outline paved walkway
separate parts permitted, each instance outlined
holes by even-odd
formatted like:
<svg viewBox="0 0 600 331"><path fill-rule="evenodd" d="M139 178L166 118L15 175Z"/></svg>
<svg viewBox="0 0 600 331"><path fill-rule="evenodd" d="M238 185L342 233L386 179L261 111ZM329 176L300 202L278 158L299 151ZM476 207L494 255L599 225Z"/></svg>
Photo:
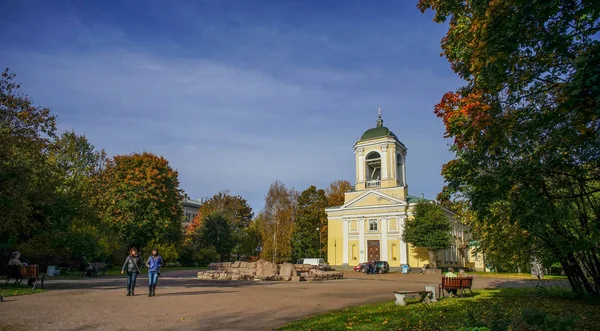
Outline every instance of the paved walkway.
<svg viewBox="0 0 600 331"><path fill-rule="evenodd" d="M307 316L357 305L394 299L392 291L400 289L413 290L439 283L439 276L410 274L364 275L347 272L344 280L309 283L287 283L252 281L211 281L192 279L194 271L169 272L160 279L156 297L147 297L147 278L139 279L135 297L125 297L125 277L100 278L79 280L48 280L45 285L48 291L34 295L5 298L5 302L0 304L0 330L148 330L268 330ZM475 277L474 288L535 286L536 281L532 281Z"/></svg>

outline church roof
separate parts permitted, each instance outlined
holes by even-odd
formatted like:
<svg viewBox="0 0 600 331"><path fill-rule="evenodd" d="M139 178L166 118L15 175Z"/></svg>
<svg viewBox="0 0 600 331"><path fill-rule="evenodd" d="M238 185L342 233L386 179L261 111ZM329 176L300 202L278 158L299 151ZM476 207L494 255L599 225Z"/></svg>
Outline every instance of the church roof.
<svg viewBox="0 0 600 331"><path fill-rule="evenodd" d="M360 140L366 140L385 137L391 137L397 140L399 140L395 134L389 129L387 127L383 126L383 121L381 117L381 113L379 113L378 119L376 122L376 127L365 131Z"/></svg>

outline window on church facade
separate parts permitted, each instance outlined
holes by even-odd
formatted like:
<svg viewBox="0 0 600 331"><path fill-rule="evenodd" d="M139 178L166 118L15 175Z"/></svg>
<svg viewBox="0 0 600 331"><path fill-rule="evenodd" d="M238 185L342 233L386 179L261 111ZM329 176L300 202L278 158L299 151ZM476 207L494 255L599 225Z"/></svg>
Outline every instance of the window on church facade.
<svg viewBox="0 0 600 331"><path fill-rule="evenodd" d="M352 260L357 260L357 255L358 255L357 253L358 249L357 251L357 247L356 245L352 245Z"/></svg>
<svg viewBox="0 0 600 331"><path fill-rule="evenodd" d="M393 244L392 244L391 248L392 252L391 251L392 261L396 261L397 259L397 245Z"/></svg>
<svg viewBox="0 0 600 331"><path fill-rule="evenodd" d="M378 225L377 220L369 220L369 231L378 231Z"/></svg>
<svg viewBox="0 0 600 331"><path fill-rule="evenodd" d="M379 187L381 178L381 157L379 153L375 152L372 152L367 155L366 160L366 169L367 187Z"/></svg>

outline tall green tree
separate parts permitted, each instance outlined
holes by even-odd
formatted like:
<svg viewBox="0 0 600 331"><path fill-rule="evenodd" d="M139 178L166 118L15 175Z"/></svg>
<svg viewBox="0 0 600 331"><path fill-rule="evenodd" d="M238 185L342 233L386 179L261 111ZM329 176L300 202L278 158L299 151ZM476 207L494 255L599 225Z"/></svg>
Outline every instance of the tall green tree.
<svg viewBox="0 0 600 331"><path fill-rule="evenodd" d="M105 259L116 246L112 240L107 239L112 235L108 228L100 222L97 211L93 206L93 200L99 193L96 180L106 159L104 151L95 149L85 136L77 134L73 131L67 131L58 136L54 142L54 148L49 151L48 161L51 166L55 180L54 203L47 208L45 213L52 226L51 230L43 233L43 241L49 242L46 247L36 247L39 241L34 240L23 245L19 248L29 256L34 256L39 259L55 263L78 259L84 256L93 259Z"/></svg>
<svg viewBox="0 0 600 331"><path fill-rule="evenodd" d="M7 251L13 248L16 244L29 239L39 231L43 231L51 227L44 213L44 209L53 202L54 180L52 176L51 166L48 162L48 153L53 147L53 140L56 130L56 120L49 108L35 106L31 99L21 92L21 86L15 80L16 76L7 69L0 74L0 251Z"/></svg>
<svg viewBox="0 0 600 331"><path fill-rule="evenodd" d="M296 192L292 189L288 189L283 183L276 181L270 187L265 199L265 204L264 208L258 217L259 227L263 244L261 254L261 258L269 260L278 263L292 260L292 241L291 239L294 221L297 196Z"/></svg>
<svg viewBox="0 0 600 331"><path fill-rule="evenodd" d="M247 244L252 241L252 232L246 230L250 225L254 214L252 209L244 198L240 196L234 196L230 195L229 191L223 191L218 193L203 203L199 210L197 215L192 222L186 229L186 244L190 244L191 238L200 238L194 234L200 230L205 219L209 216L215 213L219 213L231 223L235 244L233 251L239 259L244 255L248 253L247 247L241 248L242 243ZM249 234L250 238L244 238ZM252 253L254 250L250 250Z"/></svg>
<svg viewBox="0 0 600 331"><path fill-rule="evenodd" d="M213 213L205 218L200 229L200 241L204 248L210 247L214 247L216 251L220 256L221 263L230 257L232 250L235 245L234 238L233 227L230 221L223 215L219 213Z"/></svg>
<svg viewBox="0 0 600 331"><path fill-rule="evenodd" d="M434 110L446 125L446 136L453 138L456 158L444 166L443 173L453 191L465 194L482 222L500 222L499 216L493 212L494 206L504 206L503 217L513 226L527 232L536 247L536 254L560 261L574 291L600 295L600 215L600 64L600 42L597 37L600 27L600 13L597 1L568 0L534 1L509 0L494 1L420 0L419 7L422 11L433 9L436 22L448 22L448 31L442 42L443 52L454 70L466 82L459 90L446 93Z"/></svg>
<svg viewBox="0 0 600 331"><path fill-rule="evenodd" d="M327 216L325 212L328 202L327 197L324 190L318 189L314 186L311 186L299 195L292 235L292 244L294 260L305 257L316 257L326 255L325 249L327 237L326 229L327 221ZM325 245L322 241L325 240Z"/></svg>
<svg viewBox="0 0 600 331"><path fill-rule="evenodd" d="M262 238L260 233L259 224L258 220L253 220L248 227L244 228L241 236L237 237L236 244L234 248L234 254L238 254L241 258L256 259L260 254L262 246Z"/></svg>
<svg viewBox="0 0 600 331"><path fill-rule="evenodd" d="M450 220L443 209L437 204L427 201L420 201L415 204L413 212L415 217L406 220L402 236L402 240L409 243L418 248L425 248L428 250L429 260L432 267L437 269L437 251L449 248L451 244L451 233L452 225Z"/></svg>
<svg viewBox="0 0 600 331"><path fill-rule="evenodd" d="M353 186L349 181L345 180L336 180L330 184L326 191L326 194L328 202L328 207L332 207L339 206L343 205L345 201L345 193L352 190Z"/></svg>
<svg viewBox="0 0 600 331"><path fill-rule="evenodd" d="M181 194L177 172L172 169L165 158L149 153L116 156L108 161L99 179L102 193L96 201L102 221L110 226L122 242L129 246L143 247L149 243L157 244L175 244L181 240L182 230L182 211L180 203Z"/></svg>

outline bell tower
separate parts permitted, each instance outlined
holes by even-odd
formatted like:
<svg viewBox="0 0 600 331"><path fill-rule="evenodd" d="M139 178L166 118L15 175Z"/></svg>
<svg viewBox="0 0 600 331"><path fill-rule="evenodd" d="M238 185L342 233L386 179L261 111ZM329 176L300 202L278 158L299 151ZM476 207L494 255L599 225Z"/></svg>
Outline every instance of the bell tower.
<svg viewBox="0 0 600 331"><path fill-rule="evenodd" d="M386 194L405 200L408 194L407 190L406 175L406 164L405 162L407 149L399 140L393 132L383 125L383 120L381 116L381 108L378 108L378 118L376 122L376 126L366 131L359 140L355 143L354 148L356 164L356 174L355 191L373 190L384 190Z"/></svg>

